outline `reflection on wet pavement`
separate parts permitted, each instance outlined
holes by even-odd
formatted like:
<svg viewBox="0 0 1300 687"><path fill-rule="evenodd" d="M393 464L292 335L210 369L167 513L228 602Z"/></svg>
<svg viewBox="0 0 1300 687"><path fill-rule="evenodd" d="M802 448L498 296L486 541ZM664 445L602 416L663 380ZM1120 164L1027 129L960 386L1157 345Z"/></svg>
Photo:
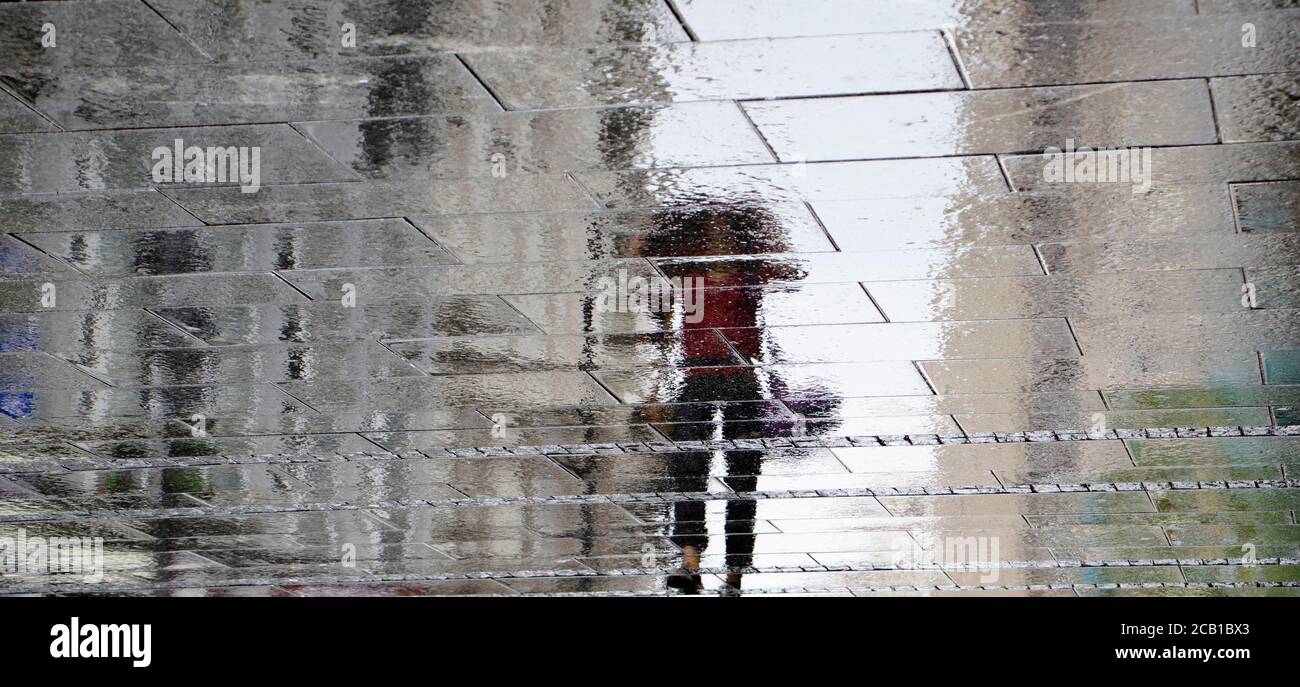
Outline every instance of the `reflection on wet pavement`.
<svg viewBox="0 0 1300 687"><path fill-rule="evenodd" d="M824 0L815 11L789 0L571 0L267 3L250 0L107 0L95 3L0 3L0 247L0 544L15 537L102 537L100 575L0 567L0 594L249 595L1300 595L1300 149L1300 11L1291 3L1236 0ZM158 149L199 150L174 176L157 174ZM241 149L259 150L256 188L240 180Z"/></svg>

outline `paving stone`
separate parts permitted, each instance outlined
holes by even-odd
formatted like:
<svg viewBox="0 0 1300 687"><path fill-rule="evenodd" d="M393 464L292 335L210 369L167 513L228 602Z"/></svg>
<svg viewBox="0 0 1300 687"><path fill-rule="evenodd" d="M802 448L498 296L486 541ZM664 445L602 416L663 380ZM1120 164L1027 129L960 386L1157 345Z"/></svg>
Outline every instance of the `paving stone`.
<svg viewBox="0 0 1300 687"><path fill-rule="evenodd" d="M353 412L361 410L397 410L415 405L422 407L464 407L520 401L556 405L574 404L607 405L616 401L590 377L582 372L555 371L509 374L458 375L446 377L375 380L360 382L292 382L279 385L284 391L323 412Z"/></svg>
<svg viewBox="0 0 1300 687"><path fill-rule="evenodd" d="M835 249L812 214L801 204L787 203L768 206L742 207L705 206L690 208L590 212L586 211L507 215L484 215L410 218L419 228L467 263L522 263L648 257L683 257L704 255L831 251ZM719 246L712 238L724 234L713 227L724 227L728 242Z"/></svg>
<svg viewBox="0 0 1300 687"><path fill-rule="evenodd" d="M559 110L479 116L454 115L435 117L378 119L303 123L294 125L333 157L366 178L387 179L493 177L586 170L609 170L773 162L772 157L743 114L733 104L699 102L666 107ZM621 153L610 151L607 141L613 136L619 136Z"/></svg>
<svg viewBox="0 0 1300 687"><path fill-rule="evenodd" d="M1145 186L1160 189L1168 185L1266 181L1294 178L1300 173L1300 149L1294 141L1231 144L1227 145L1155 148L1150 150L1150 161L1146 162L1146 151L1139 154L1129 153L1129 169L1140 171L1135 183L1113 182L1073 182L1112 185L1117 189L1140 192ZM1042 190L1071 182L1052 182L1044 169L1062 159L1067 164L1073 161L1077 171L1085 159L1077 151L1072 158L1060 153L1047 158L1042 155L1013 155L1002 158L1012 185L1016 190ZM1112 153L1104 160L1109 176L1110 162L1118 153Z"/></svg>
<svg viewBox="0 0 1300 687"><path fill-rule="evenodd" d="M429 7L412 7L397 0L381 2L354 1L333 3L324 8L302 5L270 5L252 2L219 2L215 0L162 0L152 6L189 39L219 61L266 59L269 55L281 59L413 54L461 49L465 47L508 47L542 45L590 45L606 43L636 43L645 39L646 23L659 41L689 40L665 4L649 1L610 3L600 0L561 3L550 0L527 0L505 8L463 0ZM357 27L356 48L342 46L336 26L347 20Z"/></svg>
<svg viewBox="0 0 1300 687"><path fill-rule="evenodd" d="M1217 139L1211 104L1205 85L1191 80L1042 88L945 92L839 98L823 98L746 103L745 110L782 161L866 159L923 156L973 155L1063 147L1066 138L1081 146L1102 147L1215 143Z"/></svg>
<svg viewBox="0 0 1300 687"><path fill-rule="evenodd" d="M498 298L486 296L457 296L426 302L413 301L350 307L323 302L299 305L261 305L158 309L157 314L180 329L211 345L267 344L281 342L305 343L322 340L342 341L381 338L387 339L420 338L443 335L525 333L535 329Z"/></svg>
<svg viewBox="0 0 1300 687"><path fill-rule="evenodd" d="M17 197L0 197L0 230L17 232L62 231L80 228L166 227L200 225L200 221L155 190L117 192L95 192L73 195L52 195Z"/></svg>
<svg viewBox="0 0 1300 687"><path fill-rule="evenodd" d="M137 310L141 308L219 307L243 304L280 304L303 303L308 299L284 281L269 273L175 275L135 278L109 278L69 281L0 281L0 307L10 313L70 312L98 311L101 315L111 310ZM53 307L47 305L52 293Z"/></svg>
<svg viewBox="0 0 1300 687"><path fill-rule="evenodd" d="M955 31L955 42L974 88L1221 76L1287 71L1300 20L1300 12L1283 11L1235 15L1228 21L1216 16L1127 17L1093 21L1022 24L1011 21L1003 23L999 32L988 26ZM1254 23L1257 31L1255 48L1242 47L1242 23Z"/></svg>
<svg viewBox="0 0 1300 687"><path fill-rule="evenodd" d="M646 47L498 51L468 54L467 62L509 109L524 109L624 103L807 96L850 93L959 88L962 83L939 33L914 32L877 35L672 44Z"/></svg>
<svg viewBox="0 0 1300 687"><path fill-rule="evenodd" d="M119 276L205 272L235 272L400 265L427 265L451 263L456 260L412 225L399 219L291 224L230 225L212 229L191 229L83 232L51 232L21 236L26 242L76 267L80 271L92 275Z"/></svg>
<svg viewBox="0 0 1300 687"><path fill-rule="evenodd" d="M989 194L998 196L1008 189L993 157L973 156L960 158L885 160L662 170L609 173L582 172L575 175L606 208L627 208L712 204L757 204L778 202L877 199Z"/></svg>
<svg viewBox="0 0 1300 687"><path fill-rule="evenodd" d="M965 0L917 0L901 4L880 0L823 0L814 12L776 0L679 0L677 4L685 21L701 40L708 41L775 36L800 36L923 30L950 27L978 27L1005 14L1022 17L1029 23L1044 21L1078 21L1102 19L1123 20L1135 15L1193 15L1197 6L1190 0L1124 0L1117 2L1042 0L989 5Z"/></svg>
<svg viewBox="0 0 1300 687"><path fill-rule="evenodd" d="M1293 74L1263 74L1210 80L1223 143L1259 141L1275 141L1294 140L1300 132L1294 116L1295 102L1300 96L1300 76Z"/></svg>
<svg viewBox="0 0 1300 687"><path fill-rule="evenodd" d="M812 205L840 250L851 252L967 245L999 245L1085 239L1143 239L1232 234L1233 208L1222 186L1164 186L1142 195L1100 184L1059 185L1048 190L1010 194L951 195L928 198L875 199L867 201L816 201ZM1088 211L1080 211L1080 205L1087 205Z"/></svg>
<svg viewBox="0 0 1300 687"><path fill-rule="evenodd" d="M680 363L699 365L744 364L714 330L689 330L678 335L635 335L619 334L596 336L453 337L389 343L388 348L428 374L462 374L478 372L502 372L559 369L601 369L642 366L649 362L670 366Z"/></svg>
<svg viewBox="0 0 1300 687"><path fill-rule="evenodd" d="M740 351L760 346L746 346L752 340L762 340L761 351L754 356L758 364L863 362L884 360L955 359L1004 357L1011 350L1026 357L1071 357L1078 352L1074 339L1064 319L948 323L894 323L805 327L770 326L762 334L746 329L724 329L719 331Z"/></svg>
<svg viewBox="0 0 1300 687"><path fill-rule="evenodd" d="M172 186L177 181L158 182L160 158L153 154L159 147L174 150L179 139L185 148L222 149L237 148L238 155L229 157L224 178L220 161L206 167L207 181L182 183L238 186L240 192L249 195L261 185L352 180L357 176L331 159L291 128L283 124L242 127L216 127L84 133L30 134L0 136L0 151L14 162L0 178L0 193L65 192L148 188L151 184ZM245 170L256 170L256 175L243 176ZM180 167L182 163L173 157L173 165ZM188 152L179 160L189 160Z"/></svg>
<svg viewBox="0 0 1300 687"><path fill-rule="evenodd" d="M1091 314L1139 316L1159 308L1162 312L1238 312L1241 308L1241 273L1236 269L1201 270L1116 273L880 282L864 282L863 286L892 322L1064 317ZM1264 290L1264 283L1257 283L1257 294Z"/></svg>
<svg viewBox="0 0 1300 687"><path fill-rule="evenodd" d="M814 365L777 365L768 367L654 368L598 371L591 374L624 403L664 402L667 398L684 401L723 401L759 398L810 397L848 395L928 395L931 391L911 363L900 362L870 362Z"/></svg>
<svg viewBox="0 0 1300 687"><path fill-rule="evenodd" d="M487 112L499 110L489 94L455 57L444 55L346 60L325 65L309 60L218 64L96 68L51 71L39 68L0 67L0 80L43 113L69 130L84 129L210 125L420 115L445 112ZM277 88L269 90L263 84L274 81Z"/></svg>
<svg viewBox="0 0 1300 687"><path fill-rule="evenodd" d="M603 332L626 334L660 332L680 328L687 332L720 327L755 327L867 322L881 322L883 318L862 289L854 283L819 283L815 284L785 284L748 288L692 288L674 292L667 308L648 306L653 312L643 312L647 308L596 306L601 294L540 294L503 296L504 300L548 333ZM734 337L756 345L755 332L737 332ZM741 345L739 353L757 356L752 345ZM689 274L680 275L681 280L708 278L719 274L720 270L702 278ZM709 340L702 337L693 340L707 346ZM677 266L668 270L676 277ZM718 356L726 350L705 354Z"/></svg>
<svg viewBox="0 0 1300 687"><path fill-rule="evenodd" d="M5 28L0 34L0 52L6 55L9 68L57 67L67 69L87 65L113 65L118 66L148 64L164 65L207 62L206 57L190 43L182 39L168 23L143 3L126 0L107 0L89 4L8 4L0 10L0 22ZM46 22L56 27L55 44L46 47L42 42Z"/></svg>

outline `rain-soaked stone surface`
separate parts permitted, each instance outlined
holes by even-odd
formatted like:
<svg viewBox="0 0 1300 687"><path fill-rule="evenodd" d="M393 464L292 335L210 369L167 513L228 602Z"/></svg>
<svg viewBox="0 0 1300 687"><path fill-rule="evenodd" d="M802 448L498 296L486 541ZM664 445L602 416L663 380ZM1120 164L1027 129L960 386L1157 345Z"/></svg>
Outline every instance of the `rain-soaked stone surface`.
<svg viewBox="0 0 1300 687"><path fill-rule="evenodd" d="M1300 9L1293 0L822 0L631 0L407 1L107 0L0 5L0 537L101 537L105 556L96 574L0 568L0 595L260 596L437 595L1233 595L1300 596L1300 111ZM160 174L160 147L180 161Z"/></svg>

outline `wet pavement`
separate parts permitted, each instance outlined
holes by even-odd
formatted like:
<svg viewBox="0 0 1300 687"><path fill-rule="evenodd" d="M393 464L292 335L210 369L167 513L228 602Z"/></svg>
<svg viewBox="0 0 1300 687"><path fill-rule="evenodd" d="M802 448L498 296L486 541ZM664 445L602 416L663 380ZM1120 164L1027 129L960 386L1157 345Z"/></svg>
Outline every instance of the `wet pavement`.
<svg viewBox="0 0 1300 687"><path fill-rule="evenodd" d="M600 0L256 2L252 0L108 0L0 5L0 594L243 595L1300 595L1300 6L1291 0ZM95 570L57 570L22 546L71 536L98 542Z"/></svg>

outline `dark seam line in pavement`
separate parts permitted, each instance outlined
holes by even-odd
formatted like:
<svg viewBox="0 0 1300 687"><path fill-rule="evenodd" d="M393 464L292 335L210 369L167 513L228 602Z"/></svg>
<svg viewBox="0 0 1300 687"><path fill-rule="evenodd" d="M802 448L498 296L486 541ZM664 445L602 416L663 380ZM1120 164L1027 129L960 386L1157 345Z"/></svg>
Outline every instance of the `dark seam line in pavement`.
<svg viewBox="0 0 1300 687"><path fill-rule="evenodd" d="M620 398L603 382L593 374L591 370L580 370L597 384L604 392L608 394L615 403L619 405L628 405Z"/></svg>
<svg viewBox="0 0 1300 687"><path fill-rule="evenodd" d="M739 112L755 135L761 142L771 157L773 163L779 163L783 162L782 160L768 139L762 132L753 120L743 105L738 101L732 101L734 106Z"/></svg>
<svg viewBox="0 0 1300 687"><path fill-rule="evenodd" d="M15 99L19 104L50 124L59 132L66 132L67 130L59 123L35 107L34 103L30 103L26 98L12 89L0 78L0 91L7 93ZM46 131L18 132L6 131L3 135L24 134L31 134L54 133Z"/></svg>
<svg viewBox="0 0 1300 687"><path fill-rule="evenodd" d="M937 396L941 395L936 390L933 384L921 364L921 362L930 362L928 361L910 361L914 368L926 384L932 396Z"/></svg>
<svg viewBox="0 0 1300 687"><path fill-rule="evenodd" d="M37 245L32 243L16 233L10 232L4 232L1 236L8 236L13 239L47 257L55 262L72 270L72 271L90 281L93 286L97 277L82 270L74 264L60 256L54 254ZM60 275L56 273L52 276L47 275L44 280L53 281L65 281L58 278L66 275ZM41 276L35 276L32 280L40 280Z"/></svg>
<svg viewBox="0 0 1300 687"><path fill-rule="evenodd" d="M308 302L315 302L314 298L281 275L278 270L271 270L269 273L301 295L306 298ZM261 274L261 272L256 272L256 274Z"/></svg>
<svg viewBox="0 0 1300 687"><path fill-rule="evenodd" d="M1239 208L1236 197L1236 186L1241 184L1229 182L1227 186L1228 201L1234 224L1234 233L1240 235L1245 233L1242 227ZM1245 267L1242 267L1243 283L1249 283L1245 276Z"/></svg>
<svg viewBox="0 0 1300 687"><path fill-rule="evenodd" d="M955 36L947 27L940 29L941 36L954 67L966 89L971 90L973 85L957 46Z"/></svg>
<svg viewBox="0 0 1300 687"><path fill-rule="evenodd" d="M891 321L888 315L879 304L871 293L865 282L856 282L866 295L869 300L883 319L885 323L890 323Z"/></svg>
<svg viewBox="0 0 1300 687"><path fill-rule="evenodd" d="M1216 142L1220 144L1224 142L1217 108L1211 79L1207 77L1204 81L1205 88L1210 108L1211 119L1214 126Z"/></svg>
<svg viewBox="0 0 1300 687"><path fill-rule="evenodd" d="M800 199L807 211L816 222L831 245L835 252L843 252L839 245L809 200L805 199ZM817 251L821 253L826 251Z"/></svg>
<svg viewBox="0 0 1300 687"><path fill-rule="evenodd" d="M92 372L69 360L60 357L49 351L33 351L43 354L51 359L56 360L64 366L69 366L79 373L105 385L108 388L117 388L115 384L108 380L100 377ZM97 391L101 389L94 389Z"/></svg>
<svg viewBox="0 0 1300 687"><path fill-rule="evenodd" d="M675 0L665 0L669 10L688 36L692 42L700 42L700 38L686 20L683 14L677 6Z"/></svg>
<svg viewBox="0 0 1300 687"><path fill-rule="evenodd" d="M197 52L208 60L210 64L203 66L215 66L217 63L213 55L209 54L190 38L188 34L183 31L149 2L149 0L141 0L142 4L149 9L161 19L182 39L192 46ZM201 65L203 63L195 63Z"/></svg>
<svg viewBox="0 0 1300 687"><path fill-rule="evenodd" d="M346 171L353 175L353 181L371 181L371 179L363 175L355 169L339 160L322 147L317 141L298 128L291 122L284 123L293 131L298 134L310 146L316 150L337 166L339 170ZM339 180L338 183L345 183L349 180Z"/></svg>
<svg viewBox="0 0 1300 687"><path fill-rule="evenodd" d="M464 266L468 264L458 255L448 247L440 242L435 238L411 220L409 216L403 216L400 219L417 232L452 258L455 262L451 264Z"/></svg>
<svg viewBox="0 0 1300 687"><path fill-rule="evenodd" d="M216 226L205 221L186 208L173 198L155 187L150 187L147 191L158 195L165 199L197 222L199 227ZM193 228L195 227L167 227L163 229L173 228L178 229Z"/></svg>
<svg viewBox="0 0 1300 687"><path fill-rule="evenodd" d="M165 324L169 328L179 332L188 339L199 343L201 347L212 347L209 343L178 324L162 316L149 307L143 307L139 309Z"/></svg>
<svg viewBox="0 0 1300 687"><path fill-rule="evenodd" d="M725 335L722 331L716 328L695 331L706 331L713 332L713 335L722 341L727 348L737 360L742 361L742 366L759 366L760 363L745 357ZM729 367L722 364L722 366L710 366L713 367Z"/></svg>
<svg viewBox="0 0 1300 687"><path fill-rule="evenodd" d="M516 294L484 294L490 298L495 298L507 308L512 311L536 329L538 333L548 337L558 335L547 331L529 317L507 299L506 296ZM512 334L501 334L487 333L474 336L488 338L502 336L512 336ZM415 338L417 339L387 339L394 342L420 341L424 339ZM495 374L492 372L485 372L480 374ZM513 336L522 336L522 334L513 334Z"/></svg>
<svg viewBox="0 0 1300 687"><path fill-rule="evenodd" d="M1033 252L1043 273L1043 276L1051 276L1050 270L1044 258L1039 249L1038 244L1030 244L1031 249Z"/></svg>
<svg viewBox="0 0 1300 687"><path fill-rule="evenodd" d="M1001 154L994 154L994 158L1006 187L1007 192L1014 194L1019 192L1014 184L1006 167L1005 162Z"/></svg>
<svg viewBox="0 0 1300 687"><path fill-rule="evenodd" d="M587 187L573 171L567 171L563 173L592 203L594 208L598 210L611 210L611 208L606 207L597 194ZM554 211L558 213L580 211L587 211L587 208L574 208ZM630 173L649 170L625 170ZM627 208L616 208L615 210L627 210Z"/></svg>
<svg viewBox="0 0 1300 687"><path fill-rule="evenodd" d="M488 83L473 69L465 58L459 53L453 53L456 59L476 82L477 82L499 107L501 112L509 112L510 110L504 101Z"/></svg>
<svg viewBox="0 0 1300 687"><path fill-rule="evenodd" d="M1068 315L1062 317L1081 357L1087 356L1084 352Z"/></svg>
<svg viewBox="0 0 1300 687"><path fill-rule="evenodd" d="M1120 440L1120 446L1125 452L1131 463L1135 467L1139 467L1136 462L1131 449L1126 440ZM1153 502L1153 506L1155 505Z"/></svg>
<svg viewBox="0 0 1300 687"><path fill-rule="evenodd" d="M266 384L278 390L278 391L299 404L318 414L323 414L320 410L303 400L293 395L287 389L283 388L282 383L268 382Z"/></svg>

